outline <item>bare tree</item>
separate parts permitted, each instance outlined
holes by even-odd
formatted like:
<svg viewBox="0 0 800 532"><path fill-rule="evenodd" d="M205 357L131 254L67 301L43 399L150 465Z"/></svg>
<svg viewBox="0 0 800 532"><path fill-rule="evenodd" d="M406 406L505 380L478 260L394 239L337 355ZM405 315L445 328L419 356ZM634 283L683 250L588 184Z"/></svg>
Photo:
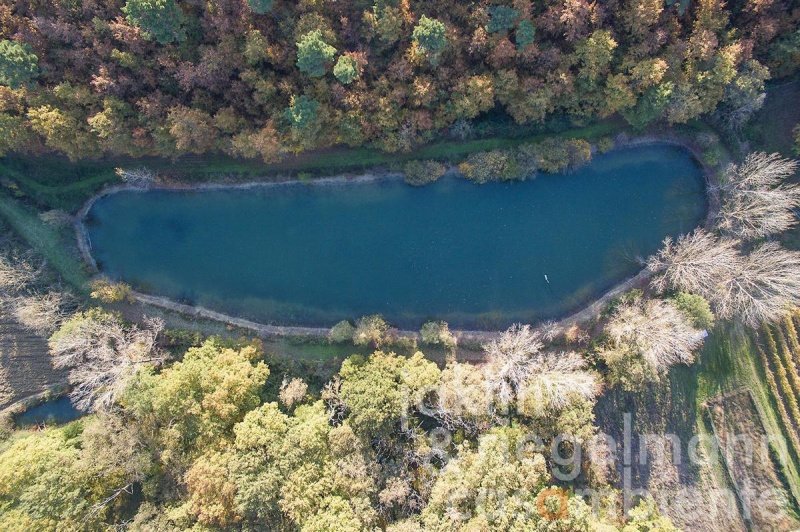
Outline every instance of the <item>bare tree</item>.
<svg viewBox="0 0 800 532"><path fill-rule="evenodd" d="M536 370L523 385L520 395L525 397L525 401L531 401L543 408L548 409L559 410L565 407L576 397L592 401L600 392L602 388L599 379L595 373L586 370L586 361L577 353L571 352L554 352L540 353L537 357Z"/></svg>
<svg viewBox="0 0 800 532"><path fill-rule="evenodd" d="M606 332L616 345L631 345L654 370L661 372L678 363L689 364L694 361L694 351L703 344L704 333L691 325L687 317L671 303L657 299L645 300L640 298L632 301L620 304L613 314L606 327Z"/></svg>
<svg viewBox="0 0 800 532"><path fill-rule="evenodd" d="M794 211L800 206L800 186L786 184L785 180L793 175L798 167L798 162L783 158L778 154L758 153L749 154L740 166L732 165L728 167L719 189L721 193L722 203L717 222L720 230L737 238L748 240L756 239L787 230L798 222Z"/></svg>
<svg viewBox="0 0 800 532"><path fill-rule="evenodd" d="M66 294L58 292L49 292L44 294L36 294L17 297L11 301L12 313L18 322L30 330L40 335L48 335L55 331L66 315L64 308L69 298Z"/></svg>
<svg viewBox="0 0 800 532"><path fill-rule="evenodd" d="M120 178L124 182L135 187L144 188L150 187L156 180L156 174L151 170L146 168L130 169L116 168L115 172Z"/></svg>
<svg viewBox="0 0 800 532"><path fill-rule="evenodd" d="M668 288L674 288L702 295L710 300L709 294L714 293L720 283L734 275L740 267L741 255L737 249L738 241L727 239L719 239L702 229L698 229L687 235L682 235L675 242L670 238L666 238L661 249L647 260L647 270L653 274L651 283L656 290L663 291Z"/></svg>
<svg viewBox="0 0 800 532"><path fill-rule="evenodd" d="M782 318L789 309L800 304L800 253L784 249L774 242L769 242L756 247L740 261L740 268L735 274L720 285L713 300L717 313L724 318L738 317L744 324L754 328L766 321L771 322Z"/></svg>
<svg viewBox="0 0 800 532"><path fill-rule="evenodd" d="M485 344L484 349L488 362L486 369L489 383L495 394L501 403L510 404L514 399L517 391L533 372L537 361L536 357L544 347L540 332L531 330L530 325L515 324L500 335L500 337Z"/></svg>
<svg viewBox="0 0 800 532"><path fill-rule="evenodd" d="M145 327L124 326L118 318L110 314L95 310L75 315L66 321L50 339L49 344L55 368L69 368L68 379L73 388L70 394L73 403L79 408L86 410L109 407L141 365L161 363L165 357L156 344L156 339L164 324L162 320L145 318Z"/></svg>
<svg viewBox="0 0 800 532"><path fill-rule="evenodd" d="M484 347L488 361L485 370L486 379L496 398L503 404L507 404L522 395L528 400L534 397L548 406L558 409L566 405L572 397L579 396L589 399L594 398L600 391L599 382L595 374L585 370L586 364L581 356L573 352L545 352L541 332L532 330L530 326L517 324L502 333L498 339L488 343Z"/></svg>
<svg viewBox="0 0 800 532"><path fill-rule="evenodd" d="M780 318L789 307L800 304L800 253L783 249L776 243L768 243L757 246L748 254L743 254L738 248L739 242L724 238L719 239L701 229L680 238L675 242L667 238L662 249L648 260L648 270L654 274L650 283L658 290L672 288L701 295L710 302L718 316L724 319L737 318L750 327L756 327L763 321L773 321Z"/></svg>

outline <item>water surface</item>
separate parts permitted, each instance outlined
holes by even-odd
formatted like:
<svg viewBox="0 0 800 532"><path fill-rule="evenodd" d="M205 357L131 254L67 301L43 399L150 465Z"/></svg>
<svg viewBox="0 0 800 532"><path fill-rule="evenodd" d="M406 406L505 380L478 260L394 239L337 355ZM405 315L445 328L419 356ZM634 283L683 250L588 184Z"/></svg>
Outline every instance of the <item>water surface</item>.
<svg viewBox="0 0 800 532"><path fill-rule="evenodd" d="M434 317L460 327L479 328L501 327L512 322L556 317L576 309L641 268L638 260L657 250L663 238L692 230L705 214L705 196L701 170L687 151L666 144L617 150L594 158L590 165L568 174L541 175L523 182L476 185L456 177L446 177L432 185L416 189L397 180L336 185L299 184L249 189L123 192L97 200L88 217L89 234L98 265L109 276L129 282L136 289L266 323L324 325L370 313L381 313L398 326L412 327Z"/></svg>
<svg viewBox="0 0 800 532"><path fill-rule="evenodd" d="M68 397L59 397L39 404L32 407L15 417L15 422L18 427L27 427L45 424L63 424L77 419L86 413L75 408Z"/></svg>

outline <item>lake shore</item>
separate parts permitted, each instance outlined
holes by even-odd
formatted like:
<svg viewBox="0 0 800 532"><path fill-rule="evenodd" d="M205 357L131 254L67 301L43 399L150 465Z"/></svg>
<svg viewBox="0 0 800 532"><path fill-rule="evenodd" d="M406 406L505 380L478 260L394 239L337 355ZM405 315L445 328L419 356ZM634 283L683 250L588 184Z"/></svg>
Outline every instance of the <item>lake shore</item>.
<svg viewBox="0 0 800 532"><path fill-rule="evenodd" d="M102 275L92 254L92 248L85 222L90 209L99 199L124 191L169 190L229 190L291 186L332 186L348 184L369 183L391 179L402 179L402 173L380 170L362 174L346 174L309 180L302 180L291 176L278 180L256 180L244 183L158 183L148 187L129 185L115 185L104 189L87 200L77 214L74 221L76 238L82 258L96 276ZM187 316L215 321L263 336L284 336L322 339L326 337L329 329L321 327L270 325L215 311L198 305L185 304L163 296L152 295L133 290L130 295L132 299L146 307L150 306ZM614 150L656 144L662 144L678 146L688 151L701 169L705 181L707 206L704 226L710 226L716 214L718 203L715 186L720 164L712 167L703 162L701 148L687 137L675 134L663 135L652 135L632 138L622 137L616 140ZM557 320L557 327L561 330L593 321L612 300L628 290L646 286L649 275L645 269L614 286L580 309ZM496 330L480 330L456 329L452 331L460 342L478 344L495 337L500 332ZM411 330L397 330L398 336L419 339L418 332Z"/></svg>

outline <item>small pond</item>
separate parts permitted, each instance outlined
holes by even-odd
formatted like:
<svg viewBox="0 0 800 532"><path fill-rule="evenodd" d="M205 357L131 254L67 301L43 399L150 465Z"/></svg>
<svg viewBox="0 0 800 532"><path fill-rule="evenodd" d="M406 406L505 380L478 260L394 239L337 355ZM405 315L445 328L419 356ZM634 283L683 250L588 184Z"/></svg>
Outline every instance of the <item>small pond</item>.
<svg viewBox="0 0 800 532"><path fill-rule="evenodd" d="M266 323L330 326L338 320L378 312L402 327L415 327L430 318L443 319L460 328L498 328L514 322L556 317L577 309L641 268L640 260L658 249L663 238L689 231L701 222L707 209L702 171L688 151L669 145L659 144L620 149L594 158L590 165L568 174L541 175L523 182L477 185L456 177L446 177L434 184L417 189L398 180L330 185L296 184L245 189L121 192L97 200L86 219L94 256L102 272L140 290Z"/></svg>
<svg viewBox="0 0 800 532"><path fill-rule="evenodd" d="M85 414L85 413L75 408L68 397L60 397L42 403L32 407L15 417L15 424L19 427L28 427L43 424L64 424L79 418Z"/></svg>

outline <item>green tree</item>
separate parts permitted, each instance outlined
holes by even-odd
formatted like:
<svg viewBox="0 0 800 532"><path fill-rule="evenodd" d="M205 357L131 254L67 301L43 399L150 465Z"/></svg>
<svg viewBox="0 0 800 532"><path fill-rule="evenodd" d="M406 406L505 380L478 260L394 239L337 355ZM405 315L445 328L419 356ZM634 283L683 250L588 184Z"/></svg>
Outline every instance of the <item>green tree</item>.
<svg viewBox="0 0 800 532"><path fill-rule="evenodd" d="M128 22L142 30L147 38L154 39L161 44L184 41L186 37L184 26L185 16L181 9L174 0L128 0L122 9Z"/></svg>
<svg viewBox="0 0 800 532"><path fill-rule="evenodd" d="M314 30L303 35L297 45L297 65L301 72L303 72L312 77L320 77L325 74L327 65L331 62L336 52L336 48L324 42L321 30Z"/></svg>
<svg viewBox="0 0 800 532"><path fill-rule="evenodd" d="M38 58L27 44L9 40L2 40L0 43L0 85L4 85L15 89L29 84L38 74Z"/></svg>
<svg viewBox="0 0 800 532"><path fill-rule="evenodd" d="M359 77L359 66L357 61L351 56L346 54L340 56L335 65L333 71L335 77L342 83L346 85L351 83Z"/></svg>
<svg viewBox="0 0 800 532"><path fill-rule="evenodd" d="M438 383L440 372L434 363L427 360L418 352L409 359L390 353L384 353L379 351L368 357L354 355L344 361L340 370L341 385L339 397L348 410L348 421L357 434L370 435L381 433L398 421L405 412L418 398L416 394L423 392Z"/></svg>
<svg viewBox="0 0 800 532"><path fill-rule="evenodd" d="M422 52L426 54L432 64L438 64L439 57L447 45L446 29L445 25L441 22L423 15L413 30L412 37L414 42Z"/></svg>
<svg viewBox="0 0 800 532"><path fill-rule="evenodd" d="M676 307L687 315L692 321L694 326L700 329L710 330L714 326L715 318L708 301L700 295L681 292L675 296L674 301Z"/></svg>
<svg viewBox="0 0 800 532"><path fill-rule="evenodd" d="M250 411L261 403L260 395L270 371L261 359L263 354L252 345L237 349L226 347L214 339L205 342L202 346L189 349L183 359L160 373L149 371L140 372L121 402L143 426L143 430L155 432L162 461L166 463L185 463L186 458L196 455L205 448L231 436L233 427Z"/></svg>
<svg viewBox="0 0 800 532"><path fill-rule="evenodd" d="M493 33L508 31L514 27L519 14L517 10L507 6L501 5L498 5L489 7L488 11L490 18L486 28L488 32Z"/></svg>
<svg viewBox="0 0 800 532"><path fill-rule="evenodd" d="M248 5L253 12L259 14L264 14L272 10L274 0L247 0Z"/></svg>
<svg viewBox="0 0 800 532"><path fill-rule="evenodd" d="M322 122L320 114L321 104L317 101L304 95L292 96L289 107L285 110L285 116L290 126L292 139L301 148L315 145L321 129Z"/></svg>
<svg viewBox="0 0 800 532"><path fill-rule="evenodd" d="M529 19L524 19L518 25L515 34L515 40L518 49L522 49L534 43L536 31L533 24Z"/></svg>

